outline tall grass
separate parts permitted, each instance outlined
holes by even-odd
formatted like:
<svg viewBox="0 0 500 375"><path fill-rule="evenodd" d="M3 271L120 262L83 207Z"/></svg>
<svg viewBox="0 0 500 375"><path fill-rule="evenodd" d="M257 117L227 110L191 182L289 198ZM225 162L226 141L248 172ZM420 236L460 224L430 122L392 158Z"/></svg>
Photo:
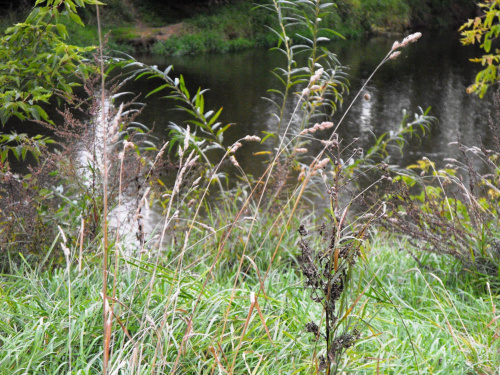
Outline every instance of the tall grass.
<svg viewBox="0 0 500 375"><path fill-rule="evenodd" d="M266 260L245 261L245 269L231 304L231 312L227 318L228 330L221 338L224 312L233 292L233 281L237 267L234 262L242 247L236 248L232 266L229 253L213 272L210 283L203 288L202 276L210 265L210 257L199 256L207 253L207 247L202 244L193 249L192 264L176 276L168 262L162 262L158 270L147 315L143 316L152 269L152 265L145 259L131 257L120 271L120 298L116 304L109 373L166 373L177 357L179 348L183 347L179 370L186 375L228 371L234 361L233 373L261 373L266 374L315 373L314 352L318 344L304 329L307 322L321 318L321 310L310 300L308 291L303 288L302 277L291 269L294 249L298 236L294 233L284 243L271 272L262 285L266 293L257 299L265 320L265 326L255 308L249 317L251 292L258 292L260 287L258 269L264 269ZM376 271L380 284L375 287L368 272L358 278L359 288L372 287L352 315L366 320L369 328L366 334L348 350L340 365L341 369L362 374L403 373L407 374L428 373L494 373L499 365L498 314L499 298L494 292L478 293L460 273L460 268L452 262L431 255L425 262L433 271L417 268L414 259L383 243L399 243L393 239L377 236L372 245L366 249L371 269ZM72 371L77 374L92 374L101 372L103 358L102 301L100 294L101 276L95 261L88 257L82 274L72 267L70 286L65 269L39 271L23 265L11 275L3 277L0 304L2 337L0 367L0 373L22 373L51 374L62 373L68 369L69 343L72 353ZM188 339L183 335L189 324L189 314L201 292L200 306ZM134 359L138 360L140 350L141 366L132 367ZM412 346L416 348L419 373L415 362ZM157 366L151 367L155 352L158 357ZM233 356L239 344L240 348L237 358ZM272 252L269 247L260 254ZM67 324L71 318L71 332ZM69 296L72 307L70 315Z"/></svg>
<svg viewBox="0 0 500 375"><path fill-rule="evenodd" d="M379 278L375 301L366 302L366 310L381 310L370 324L374 339L358 345L357 359L365 358L366 363L360 363L352 370L361 372L392 373L464 373L475 373L496 374L499 368L498 347L496 317L498 313L499 294L489 288L480 292L476 289L473 279L465 274L460 263L449 258L432 255L425 258L424 264L419 265L404 249L410 247L408 243L395 241L391 247L386 244L393 240L381 235L374 241L370 259ZM416 349L417 361L412 360L414 354L412 346Z"/></svg>
<svg viewBox="0 0 500 375"><path fill-rule="evenodd" d="M86 165L76 165L69 159L58 159L82 185L67 198L56 221L65 214L78 225L66 225L39 264L10 262L10 273L2 276L0 308L0 373L151 374L225 374L412 373L466 373L470 371L493 373L498 366L498 298L488 285L484 291L472 290L470 281L458 274L457 266L448 260L429 255L425 267L417 267L414 258L397 252L408 245L375 230L375 223L387 217L386 197L371 202L367 197L375 186L392 183L389 149L400 149L419 129L426 130L431 120L424 113L403 121L399 131L381 136L369 150L362 150L354 143L345 145L336 132L343 119L334 125L332 116L347 94L348 83L335 55L321 45L326 39L321 21L333 4L316 1L275 1L262 9L278 16L278 49L288 61L274 72L282 85L270 90L275 130L266 140L250 134L228 146L223 140L227 127L218 120L221 111L205 109L204 90L189 92L182 76L173 78L170 67L163 71L138 62L105 58L102 40L97 58L99 75L86 87L93 103L87 111L100 126L91 134L93 151ZM117 108L110 104L124 81L141 77L158 78L164 82L149 95L165 89L186 116L187 125L170 124L170 140L150 157L139 146L143 137L134 118L135 107ZM238 164L238 150L251 140L272 143L265 173L254 181ZM421 34L417 33L395 43L375 71L397 58ZM105 64L136 70L110 89ZM150 200L165 207L156 228L144 228ZM220 170L232 165L243 181L233 190L227 190ZM57 246L62 246L67 268L46 266ZM164 166L173 171L171 181L157 182L157 172ZM301 45L291 43L298 23L305 31ZM327 201L325 215L319 215L312 199ZM123 207L132 207L128 224L118 213ZM81 219L93 218L94 231L85 231ZM304 66L298 66L295 56L300 53L309 56ZM322 152L314 154L307 150L312 143L322 144ZM206 199L216 193L223 204L216 205ZM355 186L365 176L373 177L368 185ZM214 148L219 151L220 159L212 158ZM73 202L83 202L79 213ZM136 181L129 190L124 181ZM75 121L69 113L65 121ZM167 155L175 161L164 162Z"/></svg>

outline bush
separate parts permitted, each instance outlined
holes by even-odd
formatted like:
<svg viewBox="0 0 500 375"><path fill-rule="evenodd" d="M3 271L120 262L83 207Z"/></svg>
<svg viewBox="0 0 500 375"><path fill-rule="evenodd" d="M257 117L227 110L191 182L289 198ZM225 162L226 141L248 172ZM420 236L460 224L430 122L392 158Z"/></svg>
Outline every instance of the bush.
<svg viewBox="0 0 500 375"><path fill-rule="evenodd" d="M368 0L361 3L360 10L372 29L387 29L393 31L402 31L409 27L410 21L410 8L404 0L393 0L389 1L383 0Z"/></svg>
<svg viewBox="0 0 500 375"><path fill-rule="evenodd" d="M499 225L500 207L498 199L500 192L500 91L495 96L496 117L491 122L491 132L494 146L491 150L483 145L477 146L463 145L459 139L451 145L459 149L462 160L446 159L447 165L441 169L436 169L434 162L425 157L415 165L408 166L408 172L394 178L397 183L393 188L394 192L390 193L388 202L390 209L385 225L393 232L409 237L417 250L451 256L461 263L463 268L475 274L479 279L494 280L498 277L500 269L500 229Z"/></svg>

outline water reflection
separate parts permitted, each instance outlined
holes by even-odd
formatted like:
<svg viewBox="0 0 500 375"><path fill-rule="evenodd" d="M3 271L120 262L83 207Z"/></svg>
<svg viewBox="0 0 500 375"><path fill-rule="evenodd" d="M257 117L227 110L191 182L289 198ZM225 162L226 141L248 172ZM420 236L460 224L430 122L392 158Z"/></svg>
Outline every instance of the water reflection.
<svg viewBox="0 0 500 375"><path fill-rule="evenodd" d="M456 140L459 135L466 144L477 144L479 138L486 144L489 136L488 121L491 106L489 98L482 100L466 94L465 89L473 81L477 67L468 60L478 51L460 46L457 34L430 35L422 37L417 43L405 48L399 58L384 65L365 89L371 100L358 99L338 131L345 141L359 136L364 147L368 147L374 136L398 128L402 118L403 109L411 113L418 111L418 107L426 108L432 106L431 115L435 116L439 121L422 141L414 140L397 162L406 165L425 155L439 162L446 157L457 157L456 151L448 147L448 143ZM224 107L222 121L235 124L227 134L227 145L248 134L262 135L262 131L275 131L277 122L270 115L276 109L261 97L278 98L267 92L268 88L278 87L277 81L270 72L275 66L283 66L285 60L278 52L253 50L237 54L190 56L161 60L151 57L139 57L143 61L163 66L174 64L174 75L183 74L191 90L201 87L210 89L205 98L207 108ZM394 39L380 37L367 40L345 41L332 44L331 49L336 52L341 63L347 65L351 91L344 104L344 108L392 46ZM177 113L167 110L164 100L157 97L150 100L140 120L147 124L155 124L156 135L160 138L165 138L169 121L182 122ZM255 175L262 173L264 160L253 156L254 152L272 148L272 141L265 145L247 145L239 151L239 160L244 169ZM149 81L139 81L131 90L145 92L154 88L157 83ZM291 102L287 110L291 113L296 103ZM340 110L333 118L338 121L342 114Z"/></svg>

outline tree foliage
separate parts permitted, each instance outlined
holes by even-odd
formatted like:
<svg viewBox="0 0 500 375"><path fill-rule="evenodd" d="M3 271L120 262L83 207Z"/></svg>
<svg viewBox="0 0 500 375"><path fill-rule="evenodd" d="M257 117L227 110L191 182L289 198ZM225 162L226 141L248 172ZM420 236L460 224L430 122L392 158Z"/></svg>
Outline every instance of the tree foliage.
<svg viewBox="0 0 500 375"><path fill-rule="evenodd" d="M483 14L473 19L469 19L460 29L462 37L461 42L465 45L470 45L479 44L485 53L481 57L472 59L471 61L479 63L484 67L476 76L475 82L467 88L467 92L477 94L482 98L485 94L488 88L499 81L500 49L494 47L494 42L498 37L500 33L500 0L487 0L483 3L480 3L478 7L482 8Z"/></svg>
<svg viewBox="0 0 500 375"><path fill-rule="evenodd" d="M85 53L94 48L90 47L82 48L65 43L68 33L64 24L60 22L62 17L69 17L73 22L84 26L77 12L78 8L98 3L98 0L38 0L34 8L25 21L7 29L5 34L0 40L0 119L3 124L11 117L15 116L23 120L29 119L50 121L47 114L40 105L47 102L56 93L63 96L71 93L76 80L73 76L77 71L86 75Z"/></svg>

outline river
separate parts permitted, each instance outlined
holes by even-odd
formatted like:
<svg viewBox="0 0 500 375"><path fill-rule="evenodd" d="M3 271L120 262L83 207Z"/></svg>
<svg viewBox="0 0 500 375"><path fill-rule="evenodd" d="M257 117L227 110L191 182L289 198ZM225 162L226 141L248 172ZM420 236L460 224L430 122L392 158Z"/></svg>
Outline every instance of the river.
<svg viewBox="0 0 500 375"><path fill-rule="evenodd" d="M466 88L473 80L480 65L471 63L468 59L481 54L478 48L460 46L458 33L436 34L424 32L420 40L404 49L398 58L387 62L367 85L365 91L371 97L369 101L358 99L339 128L340 138L346 143L355 137L359 137L360 147L369 148L375 136L398 128L402 118L403 109L413 113L418 111L418 107L432 107L430 114L438 119L425 137L411 139L402 155L396 154L390 162L406 166L425 156L443 167L446 157L459 158L458 148L447 146L459 137L466 145L476 145L481 141L488 147L492 138L489 126L489 117L493 107L490 93L482 100L466 93ZM225 142L227 146L248 134L262 136L262 131L275 131L271 117L272 105L261 97L269 97L268 89L277 87L277 82L271 73L272 69L285 63L283 56L275 51L250 50L238 53L161 58L150 56L137 56L137 60L156 65L162 69L169 65L174 65L173 76L182 74L192 93L199 87L211 89L205 94L205 108L216 110L223 106L221 121L235 124L227 131ZM359 89L390 49L395 39L400 37L377 37L335 42L328 46L336 54L341 64L347 68L350 92L345 98L344 106L334 116L333 121L337 123ZM147 105L137 120L150 128L154 126L154 132L159 144L168 139L168 126L171 122L182 123L183 119L159 93L147 99L141 98ZM267 157L253 154L258 151L272 150L273 142L269 140L266 144L247 143L235 154L244 171L258 177L265 169ZM159 85L158 81L140 79L129 84L123 89L145 95ZM40 129L27 124L13 124L17 132L38 133ZM26 169L13 162L13 171ZM224 170L229 174L238 172L230 166ZM320 148L319 142L316 149L310 147L311 154ZM229 181L237 180L229 176Z"/></svg>
<svg viewBox="0 0 500 375"><path fill-rule="evenodd" d="M481 141L488 145L491 135L489 128L489 118L492 108L491 92L482 100L466 93L466 87L472 82L480 66L469 61L471 57L479 56L481 52L478 48L461 46L458 33L435 34L429 31L416 43L405 48L397 59L387 62L376 74L363 93L370 93L370 101L362 100L362 96L356 101L339 129L340 138L346 142L358 136L364 148L369 147L375 135L397 129L401 121L403 110L413 113L418 112L418 107L425 109L432 106L430 114L439 120L432 127L431 132L420 140L414 138L405 149L404 155L392 161L404 166L424 156L439 162L448 157L457 157L457 149L448 147L448 143L455 141L459 135L465 144L476 145ZM175 66L170 75L177 76L182 74L192 93L199 87L210 90L205 94L205 108L216 110L223 106L221 122L234 124L226 134L225 142L228 146L246 134L262 136L264 131L275 131L271 117L272 105L262 98L271 96L266 90L279 87L270 70L285 63L283 56L276 51L258 50L249 50L241 52L216 55L210 54L195 56L169 57L137 56L138 60L164 69L168 65ZM351 92L346 96L343 107L334 115L333 122L337 122L360 88L389 50L396 39L400 37L376 37L334 42L327 47L337 55L341 64L346 67ZM167 140L170 122L182 123L183 119L159 93L149 98L140 100L148 105L137 120L150 128L154 126L154 134L160 141ZM270 150L274 142L268 141L265 145L247 144L237 152L238 160L246 172L257 176L264 170L266 157L254 157L256 151ZM156 87L159 81L140 79L127 85L125 90L145 95ZM13 122L6 128L15 128L16 132L39 133L40 129L32 125Z"/></svg>
<svg viewBox="0 0 500 375"><path fill-rule="evenodd" d="M469 59L480 54L480 49L460 46L458 33L435 34L425 32L420 40L404 49L397 59L386 63L367 86L364 93L370 93L370 101L358 99L339 128L340 137L346 142L355 137L360 137L363 147L369 147L373 140L373 135L397 129L401 121L403 110L413 113L418 111L418 107L432 107L430 114L439 120L432 127L431 132L420 140L414 138L405 149L404 155L394 161L404 166L424 156L439 162L446 157L457 157L457 150L448 146L450 142L456 141L459 134L464 144L477 145L480 140L487 145L490 138L489 117L492 108L491 95L482 100L466 93L466 88L473 80L480 65L471 63ZM261 97L270 96L267 90L278 86L270 71L275 67L284 65L284 59L277 51L252 50L234 54L190 56L163 58L148 56L139 56L139 60L164 68L171 63L174 67L173 75L183 75L191 92L199 87L211 89L205 94L206 108L214 109L224 108L221 120L225 123L234 123L226 135L227 145L248 134L262 136L262 131L274 131L270 115L273 107ZM374 37L333 43L329 47L338 57L341 64L347 67L348 79L350 83L350 94L345 96L344 109L348 106L357 92L398 38ZM161 139L166 139L168 123L181 121L176 112L166 109L166 102L158 95L147 101L148 106L138 120L148 126L155 125L155 135ZM253 157L254 151L272 148L272 141L266 145L245 146L238 153L238 160L246 171L257 175L263 170L265 158ZM146 93L155 88L156 82L141 80L126 89L136 92ZM342 108L333 116L334 123L342 116Z"/></svg>

